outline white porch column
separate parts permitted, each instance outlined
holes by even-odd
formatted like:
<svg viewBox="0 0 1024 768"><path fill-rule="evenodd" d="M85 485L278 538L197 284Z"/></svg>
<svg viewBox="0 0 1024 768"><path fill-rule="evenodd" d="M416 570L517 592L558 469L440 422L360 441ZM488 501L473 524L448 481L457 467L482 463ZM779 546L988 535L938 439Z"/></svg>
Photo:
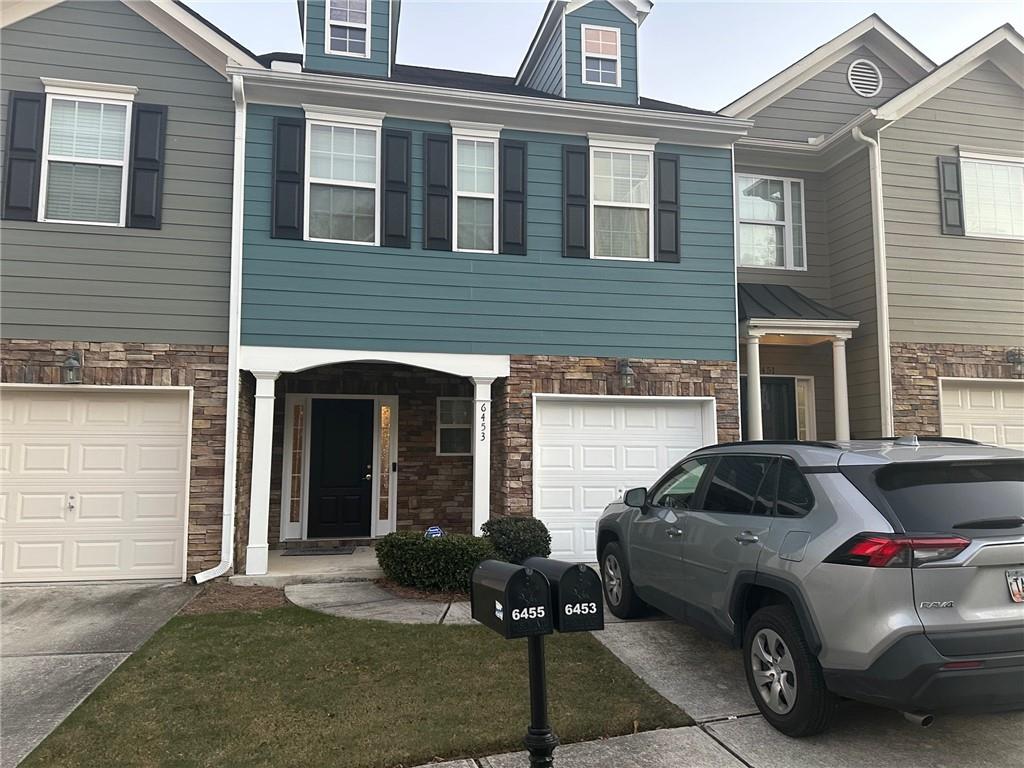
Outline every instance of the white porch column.
<svg viewBox="0 0 1024 768"><path fill-rule="evenodd" d="M760 374L759 336L751 335L746 338L747 364L747 440L763 440L761 389Z"/></svg>
<svg viewBox="0 0 1024 768"><path fill-rule="evenodd" d="M266 575L268 567L268 537L275 387L275 382L279 375L279 371L253 371L256 381L255 406L252 445L252 471L250 497L248 542L246 553L246 575Z"/></svg>
<svg viewBox="0 0 1024 768"><path fill-rule="evenodd" d="M491 444L490 418L492 378L481 378L473 377L474 389L473 469L473 495L472 514L473 534L477 536L481 535L481 525L490 518L490 466Z"/></svg>
<svg viewBox="0 0 1024 768"><path fill-rule="evenodd" d="M845 338L835 337L832 341L835 421L836 440L850 440L850 432Z"/></svg>

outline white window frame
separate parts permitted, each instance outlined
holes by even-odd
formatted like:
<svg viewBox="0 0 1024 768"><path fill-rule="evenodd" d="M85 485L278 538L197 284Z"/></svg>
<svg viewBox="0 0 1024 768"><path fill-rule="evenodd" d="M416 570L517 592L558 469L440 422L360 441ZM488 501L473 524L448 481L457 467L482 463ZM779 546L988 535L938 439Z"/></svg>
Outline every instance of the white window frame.
<svg viewBox="0 0 1024 768"><path fill-rule="evenodd" d="M473 445L474 424L473 419L473 408L470 409L470 419L464 424L441 424L441 405L443 401L466 401L473 405L474 401L473 397L436 397L436 456L469 456L473 455L472 447ZM470 436L470 450L466 452L446 452L442 451L441 442L442 429L463 429L467 430Z"/></svg>
<svg viewBox="0 0 1024 768"><path fill-rule="evenodd" d="M796 177L785 177L736 171L734 175L734 200L737 224L736 233L736 266L745 269L758 269L782 271L807 271L809 258L806 244L807 232L807 205L806 186L803 179ZM784 207L785 220L780 221L772 221L756 219L745 219L740 217L740 188L736 180L742 176L751 176L762 181L783 181L785 194ZM785 262L784 266L762 265L749 265L741 263L740 234L742 224L784 226L784 256ZM802 212L802 235L801 242L803 253L803 266L794 266L793 235L793 199L788 187L791 182L800 185Z"/></svg>
<svg viewBox="0 0 1024 768"><path fill-rule="evenodd" d="M581 84L604 87L621 87L622 73L621 40L621 28L615 27L582 24L580 34L581 58ZM588 30L603 32L614 32L616 40L616 54L612 56L605 54L587 54L586 49L586 34ZM586 62L588 57L612 61L616 61L616 80L614 84L588 80Z"/></svg>
<svg viewBox="0 0 1024 768"><path fill-rule="evenodd" d="M366 0L366 20L365 24L354 22L332 22L330 18L331 4L332 0L326 0L324 7L325 11L324 24L324 50L326 54L361 59L369 59L371 52L371 34L372 6L373 0ZM361 54L343 51L334 51L331 46L331 26L360 29L364 29L366 42L365 53Z"/></svg>
<svg viewBox="0 0 1024 768"><path fill-rule="evenodd" d="M132 134L132 110L137 88L133 86L125 86L45 78L41 78L45 88L46 98L37 218L38 222L76 224L109 227L124 227L126 223L127 192ZM119 218L118 222L104 222L81 220L50 218L46 216L49 168L51 161L95 165L122 167ZM61 100L125 106L125 139L121 160L110 160L59 155L51 155L49 147L54 100Z"/></svg>
<svg viewBox="0 0 1024 768"><path fill-rule="evenodd" d="M318 107L316 111L306 108L306 123L304 169L304 184L305 206L303 228L304 239L309 241L337 243L370 247L380 245L381 210L381 137L383 113L362 113L352 110L337 109L328 111L326 107ZM314 125L346 128L360 130L372 130L375 135L376 157L374 183L358 182L342 182L332 179L326 179L311 176L311 134ZM343 240L312 237L310 233L311 201L310 193L312 184L341 187L352 187L374 190L375 207L374 216L374 237L372 241Z"/></svg>
<svg viewBox="0 0 1024 768"><path fill-rule="evenodd" d="M457 122L452 121L452 132L452 244L454 252L477 253L490 253L495 254L499 252L499 194L500 160L499 145L501 125ZM493 144L494 151L494 163L493 186L492 193L460 192L458 185L458 144L459 140ZM458 203L460 197L492 200L492 248L488 250L458 248Z"/></svg>
<svg viewBox="0 0 1024 768"><path fill-rule="evenodd" d="M1024 236L990 233L970 229L968 225L967 208L967 190L963 183L963 165L965 161L982 164L1001 165L1024 168L1024 158L959 149L958 155L959 169L961 180L961 195L964 212L964 235L971 238L994 239L1017 241L1024 241Z"/></svg>
<svg viewBox="0 0 1024 768"><path fill-rule="evenodd" d="M590 133L589 138L589 220L590 250L589 255L591 259L639 263L654 262L654 208L654 144L656 140L640 139L631 141L624 137L616 142ZM641 209L643 205L597 201L594 192L594 152L611 152L647 155L649 163L648 198L648 253L646 259L638 258L607 256L596 256L596 251L595 207L616 207L630 209Z"/></svg>

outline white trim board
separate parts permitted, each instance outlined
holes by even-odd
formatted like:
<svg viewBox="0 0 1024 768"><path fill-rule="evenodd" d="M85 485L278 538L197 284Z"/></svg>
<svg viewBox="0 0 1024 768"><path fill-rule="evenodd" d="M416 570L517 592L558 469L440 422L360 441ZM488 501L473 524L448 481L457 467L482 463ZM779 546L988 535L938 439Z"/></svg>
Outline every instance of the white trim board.
<svg viewBox="0 0 1024 768"><path fill-rule="evenodd" d="M509 376L510 370L510 359L508 355L463 354L455 353L409 352L250 346L240 347L239 364L241 369L257 372L295 372L326 365L353 362L372 362L395 363L448 373L453 375L474 378L497 378Z"/></svg>

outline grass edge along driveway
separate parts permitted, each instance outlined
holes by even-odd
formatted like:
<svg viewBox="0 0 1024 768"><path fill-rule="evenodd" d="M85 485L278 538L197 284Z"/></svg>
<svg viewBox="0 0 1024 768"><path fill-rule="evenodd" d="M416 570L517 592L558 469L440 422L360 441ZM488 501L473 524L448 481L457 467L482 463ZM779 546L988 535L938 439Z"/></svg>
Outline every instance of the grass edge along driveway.
<svg viewBox="0 0 1024 768"><path fill-rule="evenodd" d="M525 640L507 641L480 626L407 625L336 618L291 606L267 610L176 617L129 659L28 757L22 768L49 766L101 768L120 766L337 766L341 768L393 768L418 765L436 758L470 757L520 749L529 717ZM589 634L551 635L546 640L550 710L554 729L564 743L690 724L690 718L651 689Z"/></svg>

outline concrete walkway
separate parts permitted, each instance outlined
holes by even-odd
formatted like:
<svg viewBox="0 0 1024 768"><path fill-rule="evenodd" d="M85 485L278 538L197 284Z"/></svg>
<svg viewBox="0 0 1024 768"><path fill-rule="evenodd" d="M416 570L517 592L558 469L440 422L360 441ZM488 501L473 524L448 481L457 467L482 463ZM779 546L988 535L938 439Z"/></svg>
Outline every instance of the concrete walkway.
<svg viewBox="0 0 1024 768"><path fill-rule="evenodd" d="M360 545L351 555L328 554L320 555L286 555L284 550L273 550L269 553L267 574L259 575L236 574L229 578L230 583L239 586L259 586L281 588L297 584L356 582L372 581L382 577L383 573L378 565L374 548Z"/></svg>
<svg viewBox="0 0 1024 768"><path fill-rule="evenodd" d="M0 703L0 768L13 768L74 710L96 687L190 599L198 588L187 585L149 582L126 584L105 583L68 585L6 586L0 589L0 687L4 691Z"/></svg>
<svg viewBox="0 0 1024 768"><path fill-rule="evenodd" d="M299 606L334 616L416 624L471 624L469 605L466 601L437 601L401 598L371 582L351 582L326 584L300 584L285 587L285 595L290 601Z"/></svg>

